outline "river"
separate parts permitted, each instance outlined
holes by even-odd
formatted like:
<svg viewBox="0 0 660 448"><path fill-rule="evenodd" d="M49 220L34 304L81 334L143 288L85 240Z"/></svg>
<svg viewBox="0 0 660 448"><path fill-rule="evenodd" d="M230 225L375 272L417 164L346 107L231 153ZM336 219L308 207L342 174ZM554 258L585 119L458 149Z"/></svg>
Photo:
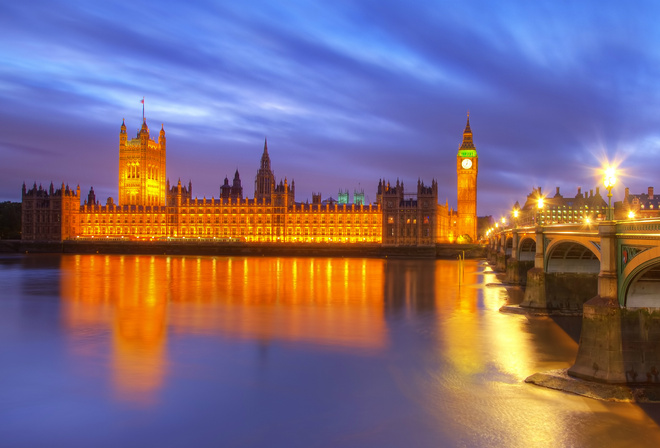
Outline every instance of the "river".
<svg viewBox="0 0 660 448"><path fill-rule="evenodd" d="M576 357L580 318L556 319L499 313L501 305L520 299L520 290L504 288L485 261L467 260L461 278L458 261L333 258L201 257L93 255L4 255L0 257L0 446L5 447L554 447L660 446L660 405L604 402L526 384L523 379L536 372L569 367Z"/></svg>

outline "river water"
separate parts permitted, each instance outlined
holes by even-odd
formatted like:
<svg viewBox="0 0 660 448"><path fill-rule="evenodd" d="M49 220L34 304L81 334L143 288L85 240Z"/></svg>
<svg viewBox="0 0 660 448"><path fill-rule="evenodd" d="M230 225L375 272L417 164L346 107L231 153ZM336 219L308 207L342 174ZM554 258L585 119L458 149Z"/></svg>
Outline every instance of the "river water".
<svg viewBox="0 0 660 448"><path fill-rule="evenodd" d="M77 255L0 256L0 447L557 447L660 446L660 405L601 402L524 383L526 377L538 371L570 367L576 355L580 318L553 319L499 313L506 300L519 300L521 291L504 289L486 262L466 260L461 281L457 261L375 259Z"/></svg>

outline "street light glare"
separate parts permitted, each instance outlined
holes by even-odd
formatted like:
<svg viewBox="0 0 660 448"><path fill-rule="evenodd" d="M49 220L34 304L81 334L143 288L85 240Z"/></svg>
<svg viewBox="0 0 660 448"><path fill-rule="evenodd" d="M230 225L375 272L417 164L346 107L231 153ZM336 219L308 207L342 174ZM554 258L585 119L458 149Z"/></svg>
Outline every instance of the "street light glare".
<svg viewBox="0 0 660 448"><path fill-rule="evenodd" d="M610 189L615 185L616 181L616 171L614 167L610 166L605 169L604 181L604 185L606 189Z"/></svg>

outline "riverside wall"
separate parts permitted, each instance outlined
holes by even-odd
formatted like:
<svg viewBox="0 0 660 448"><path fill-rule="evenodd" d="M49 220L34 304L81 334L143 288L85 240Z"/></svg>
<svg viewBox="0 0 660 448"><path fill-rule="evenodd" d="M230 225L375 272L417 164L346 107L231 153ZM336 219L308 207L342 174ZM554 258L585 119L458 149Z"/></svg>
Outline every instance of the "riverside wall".
<svg viewBox="0 0 660 448"><path fill-rule="evenodd" d="M477 244L462 245L454 244L439 244L434 247L399 246L395 247L385 247L377 243L329 244L321 243L257 243L235 242L187 242L149 241L81 241L69 240L61 242L40 242L13 240L0 240L0 253L33 253L122 254L185 255L259 256L333 257L408 258L426 258L457 259L461 257L473 259L485 257L485 248Z"/></svg>

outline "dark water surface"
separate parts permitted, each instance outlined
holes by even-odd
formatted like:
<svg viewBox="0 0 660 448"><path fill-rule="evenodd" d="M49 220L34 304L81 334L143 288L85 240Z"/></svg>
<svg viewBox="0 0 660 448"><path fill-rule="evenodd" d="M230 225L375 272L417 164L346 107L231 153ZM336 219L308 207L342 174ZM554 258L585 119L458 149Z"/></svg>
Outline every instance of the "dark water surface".
<svg viewBox="0 0 660 448"><path fill-rule="evenodd" d="M575 359L580 321L498 313L508 295L486 263L466 261L463 285L459 287L457 261L355 259L257 258L77 255L31 255L0 257L0 447L546 447L660 446L659 406L596 401L523 383L527 376L538 371L569 367Z"/></svg>

